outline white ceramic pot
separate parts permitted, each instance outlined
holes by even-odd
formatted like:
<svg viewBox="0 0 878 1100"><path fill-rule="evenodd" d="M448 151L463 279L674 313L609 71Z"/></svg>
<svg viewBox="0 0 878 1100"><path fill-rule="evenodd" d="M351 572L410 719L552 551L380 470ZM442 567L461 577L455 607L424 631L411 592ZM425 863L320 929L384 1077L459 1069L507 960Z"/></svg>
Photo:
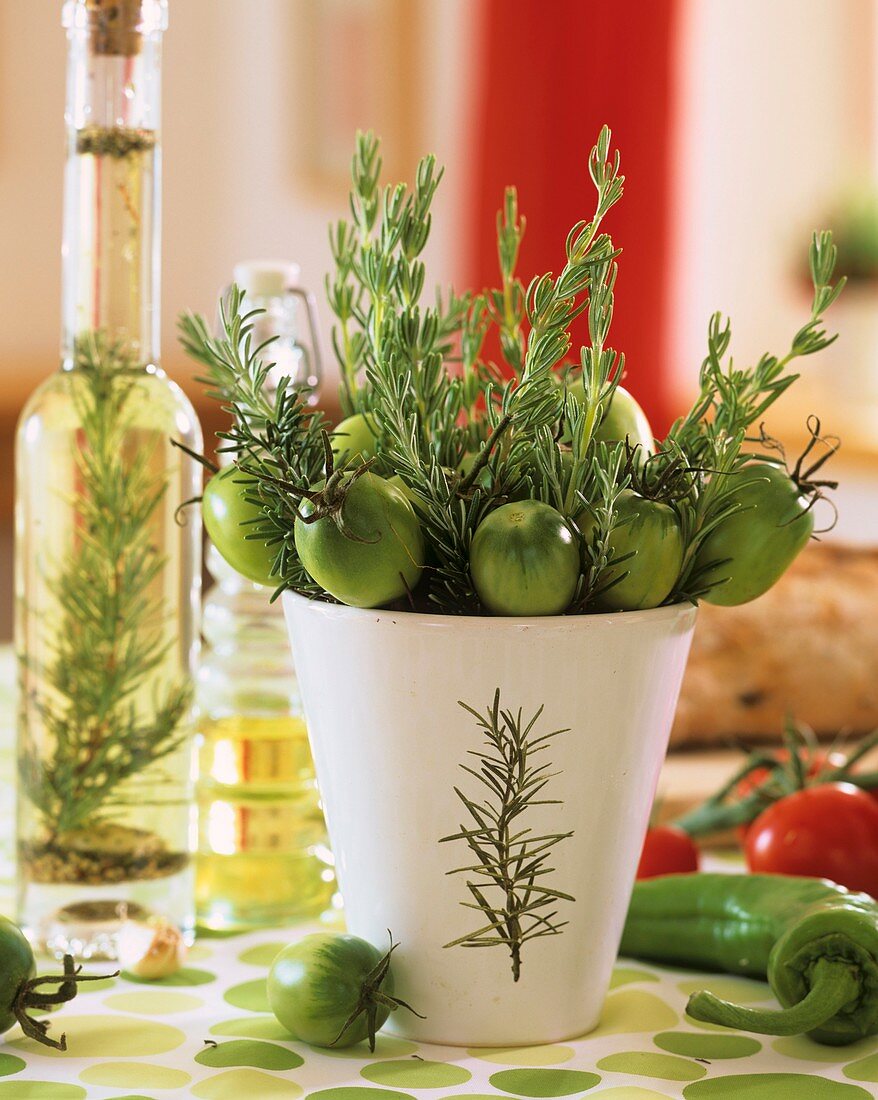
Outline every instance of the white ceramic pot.
<svg viewBox="0 0 878 1100"><path fill-rule="evenodd" d="M397 994L426 1016L425 1020L398 1009L387 1028L416 1040L466 1046L504 1046L553 1042L581 1034L596 1026L608 986L697 615L690 605L619 614L515 619L437 616L357 609L318 602L287 593L284 603L349 930L378 946L387 943L388 929L400 945L394 955ZM502 800L462 766L480 767L472 753L486 751L485 732L459 700L485 715L499 687L502 707L521 712L525 723L543 706L530 738L567 728L528 758L532 766L548 765L548 784L514 821L511 833L530 828L529 838L573 833L546 848L537 884L569 895L510 924L511 907L527 902L521 878L513 895L493 884L484 863L496 874L501 863L480 837L487 861L473 852L465 839L440 840L476 825L458 793L498 809ZM470 882L500 918L504 942L479 947L445 946L491 922L474 903ZM534 916L547 918L546 934L520 944L520 979L513 980L513 942Z"/></svg>

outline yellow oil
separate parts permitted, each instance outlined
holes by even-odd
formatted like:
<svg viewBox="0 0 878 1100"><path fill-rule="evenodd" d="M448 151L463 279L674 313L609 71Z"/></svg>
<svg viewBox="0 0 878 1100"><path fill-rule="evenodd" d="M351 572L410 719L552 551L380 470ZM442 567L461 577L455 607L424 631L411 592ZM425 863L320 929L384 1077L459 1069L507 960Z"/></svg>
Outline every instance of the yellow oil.
<svg viewBox="0 0 878 1100"><path fill-rule="evenodd" d="M198 787L199 839L196 875L196 905L199 923L216 931L288 922L292 919L316 915L328 907L336 886L304 721L300 716L232 716L203 720L199 730L199 776Z"/></svg>

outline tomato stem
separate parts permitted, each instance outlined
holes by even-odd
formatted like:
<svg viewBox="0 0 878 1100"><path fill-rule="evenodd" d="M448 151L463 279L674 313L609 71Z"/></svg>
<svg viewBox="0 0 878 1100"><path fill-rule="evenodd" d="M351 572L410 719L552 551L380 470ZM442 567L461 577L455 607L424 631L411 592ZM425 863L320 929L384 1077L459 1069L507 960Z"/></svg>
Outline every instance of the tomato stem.
<svg viewBox="0 0 878 1100"><path fill-rule="evenodd" d="M64 971L63 976L55 975L39 976L24 980L19 987L13 1006L13 1012L25 1035L43 1044L66 1052L66 1034L62 1033L59 1040L47 1036L49 1022L35 1019L28 1014L33 1009L49 1009L73 999L78 991L78 983L93 980L117 976L119 971L106 975L85 975L80 973L81 968L76 968L72 955L66 954L63 960ZM36 993L38 986L55 984L59 986L53 993Z"/></svg>
<svg viewBox="0 0 878 1100"><path fill-rule="evenodd" d="M394 943L391 934L388 929L390 943L389 950L366 976L361 986L358 1002L331 1046L337 1045L349 1029L361 1016L366 1015L367 1035L370 1053L374 1053L376 1044L377 1020L378 1005L387 1007L391 1012L403 1007L422 1019L426 1018L406 1002L382 990L381 987L389 973L392 953L399 945Z"/></svg>

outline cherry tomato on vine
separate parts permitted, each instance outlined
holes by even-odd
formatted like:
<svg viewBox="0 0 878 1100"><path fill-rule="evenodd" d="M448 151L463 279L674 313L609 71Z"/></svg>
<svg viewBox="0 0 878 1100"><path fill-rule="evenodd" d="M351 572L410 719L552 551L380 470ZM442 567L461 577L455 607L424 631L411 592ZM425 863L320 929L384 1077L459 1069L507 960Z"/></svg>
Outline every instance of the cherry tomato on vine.
<svg viewBox="0 0 878 1100"><path fill-rule="evenodd" d="M503 505L488 515L477 527L470 550L470 567L474 585L485 607L493 614L511 616L537 616L559 614L566 610L574 596L580 572L580 554L574 535L560 513L547 504L532 499Z"/></svg>
<svg viewBox="0 0 878 1100"><path fill-rule="evenodd" d="M826 878L854 891L865 891L878 899L878 805L869 794L850 783L825 783L797 791L770 805L751 825L746 838L745 851L748 866L751 871Z"/></svg>
<svg viewBox="0 0 878 1100"><path fill-rule="evenodd" d="M606 570L598 580L599 587L618 577L622 578L597 597L594 605L601 610L641 610L659 606L671 593L680 575L683 557L682 533L677 513L671 505L646 498L628 489L622 491L617 499L610 539L613 558L626 556L624 560ZM585 542L591 544L596 528L596 520L593 512L586 508L575 518Z"/></svg>
<svg viewBox="0 0 878 1100"><path fill-rule="evenodd" d="M828 769L844 764L846 759L844 753L823 751L818 749L809 751L803 767L806 779L813 779ZM761 767L753 770L737 783L734 790L733 801L740 801L760 788L770 777L772 770L768 767ZM775 751L771 755L781 763L787 764L790 759L789 751L784 747ZM752 822L737 827L735 831L739 841L743 844Z"/></svg>
<svg viewBox="0 0 878 1100"><path fill-rule="evenodd" d="M814 528L813 514L795 482L781 466L768 463L751 463L733 477L741 479L741 487L733 492L731 499L739 509L727 516L706 538L698 549L694 565L696 571L707 569L700 576L715 584L703 598L710 603L723 606L734 606L748 602L763 594L778 581L810 539Z"/></svg>
<svg viewBox="0 0 878 1100"><path fill-rule="evenodd" d="M393 997L394 981L388 953L383 953L361 938L351 935L322 932L309 935L281 950L271 965L267 983L267 993L272 1012L294 1038L316 1046L344 1048L368 1038L373 1050L375 1033L383 1026L392 1010L398 1006L407 1007Z"/></svg>
<svg viewBox="0 0 878 1100"><path fill-rule="evenodd" d="M243 499L245 492L253 493L253 487L240 484L241 473L233 466L214 475L206 485L202 499L202 516L207 533L221 555L239 574L260 585L278 586L279 576L272 576L272 567L278 552L277 547L270 547L261 539L247 537L255 530L254 522L263 516L262 508Z"/></svg>
<svg viewBox="0 0 878 1100"><path fill-rule="evenodd" d="M418 518L406 497L398 488L370 472L351 480L340 510L341 518L349 533L344 534L332 516L327 515L311 523L296 519L294 536L296 548L303 566L314 580L331 595L347 605L361 607L380 607L404 596L416 587L424 565L425 545ZM300 507L304 517L313 514L315 506L305 499Z"/></svg>
<svg viewBox="0 0 878 1100"><path fill-rule="evenodd" d="M351 466L358 466L375 456L377 441L374 421L364 414L354 414L341 421L331 434L331 446L333 454L339 462Z"/></svg>
<svg viewBox="0 0 878 1100"><path fill-rule="evenodd" d="M699 851L694 841L683 829L673 825L663 825L649 828L646 834L636 876L638 880L668 874L694 872L699 869Z"/></svg>

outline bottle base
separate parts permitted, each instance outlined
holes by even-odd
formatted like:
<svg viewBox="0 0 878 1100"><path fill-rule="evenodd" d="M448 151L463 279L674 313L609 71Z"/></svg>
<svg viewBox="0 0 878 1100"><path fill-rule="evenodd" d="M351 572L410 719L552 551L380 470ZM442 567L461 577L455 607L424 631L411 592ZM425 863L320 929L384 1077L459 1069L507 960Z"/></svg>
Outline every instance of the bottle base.
<svg viewBox="0 0 878 1100"><path fill-rule="evenodd" d="M193 869L190 861L185 869L173 875L139 882L89 887L75 886L63 883L28 882L24 887L19 908L19 924L34 948L58 959L69 953L81 961L115 961L118 956L117 944L120 928L126 920L146 921L152 919L167 921L180 929L187 944L194 942L194 915L192 911Z"/></svg>

